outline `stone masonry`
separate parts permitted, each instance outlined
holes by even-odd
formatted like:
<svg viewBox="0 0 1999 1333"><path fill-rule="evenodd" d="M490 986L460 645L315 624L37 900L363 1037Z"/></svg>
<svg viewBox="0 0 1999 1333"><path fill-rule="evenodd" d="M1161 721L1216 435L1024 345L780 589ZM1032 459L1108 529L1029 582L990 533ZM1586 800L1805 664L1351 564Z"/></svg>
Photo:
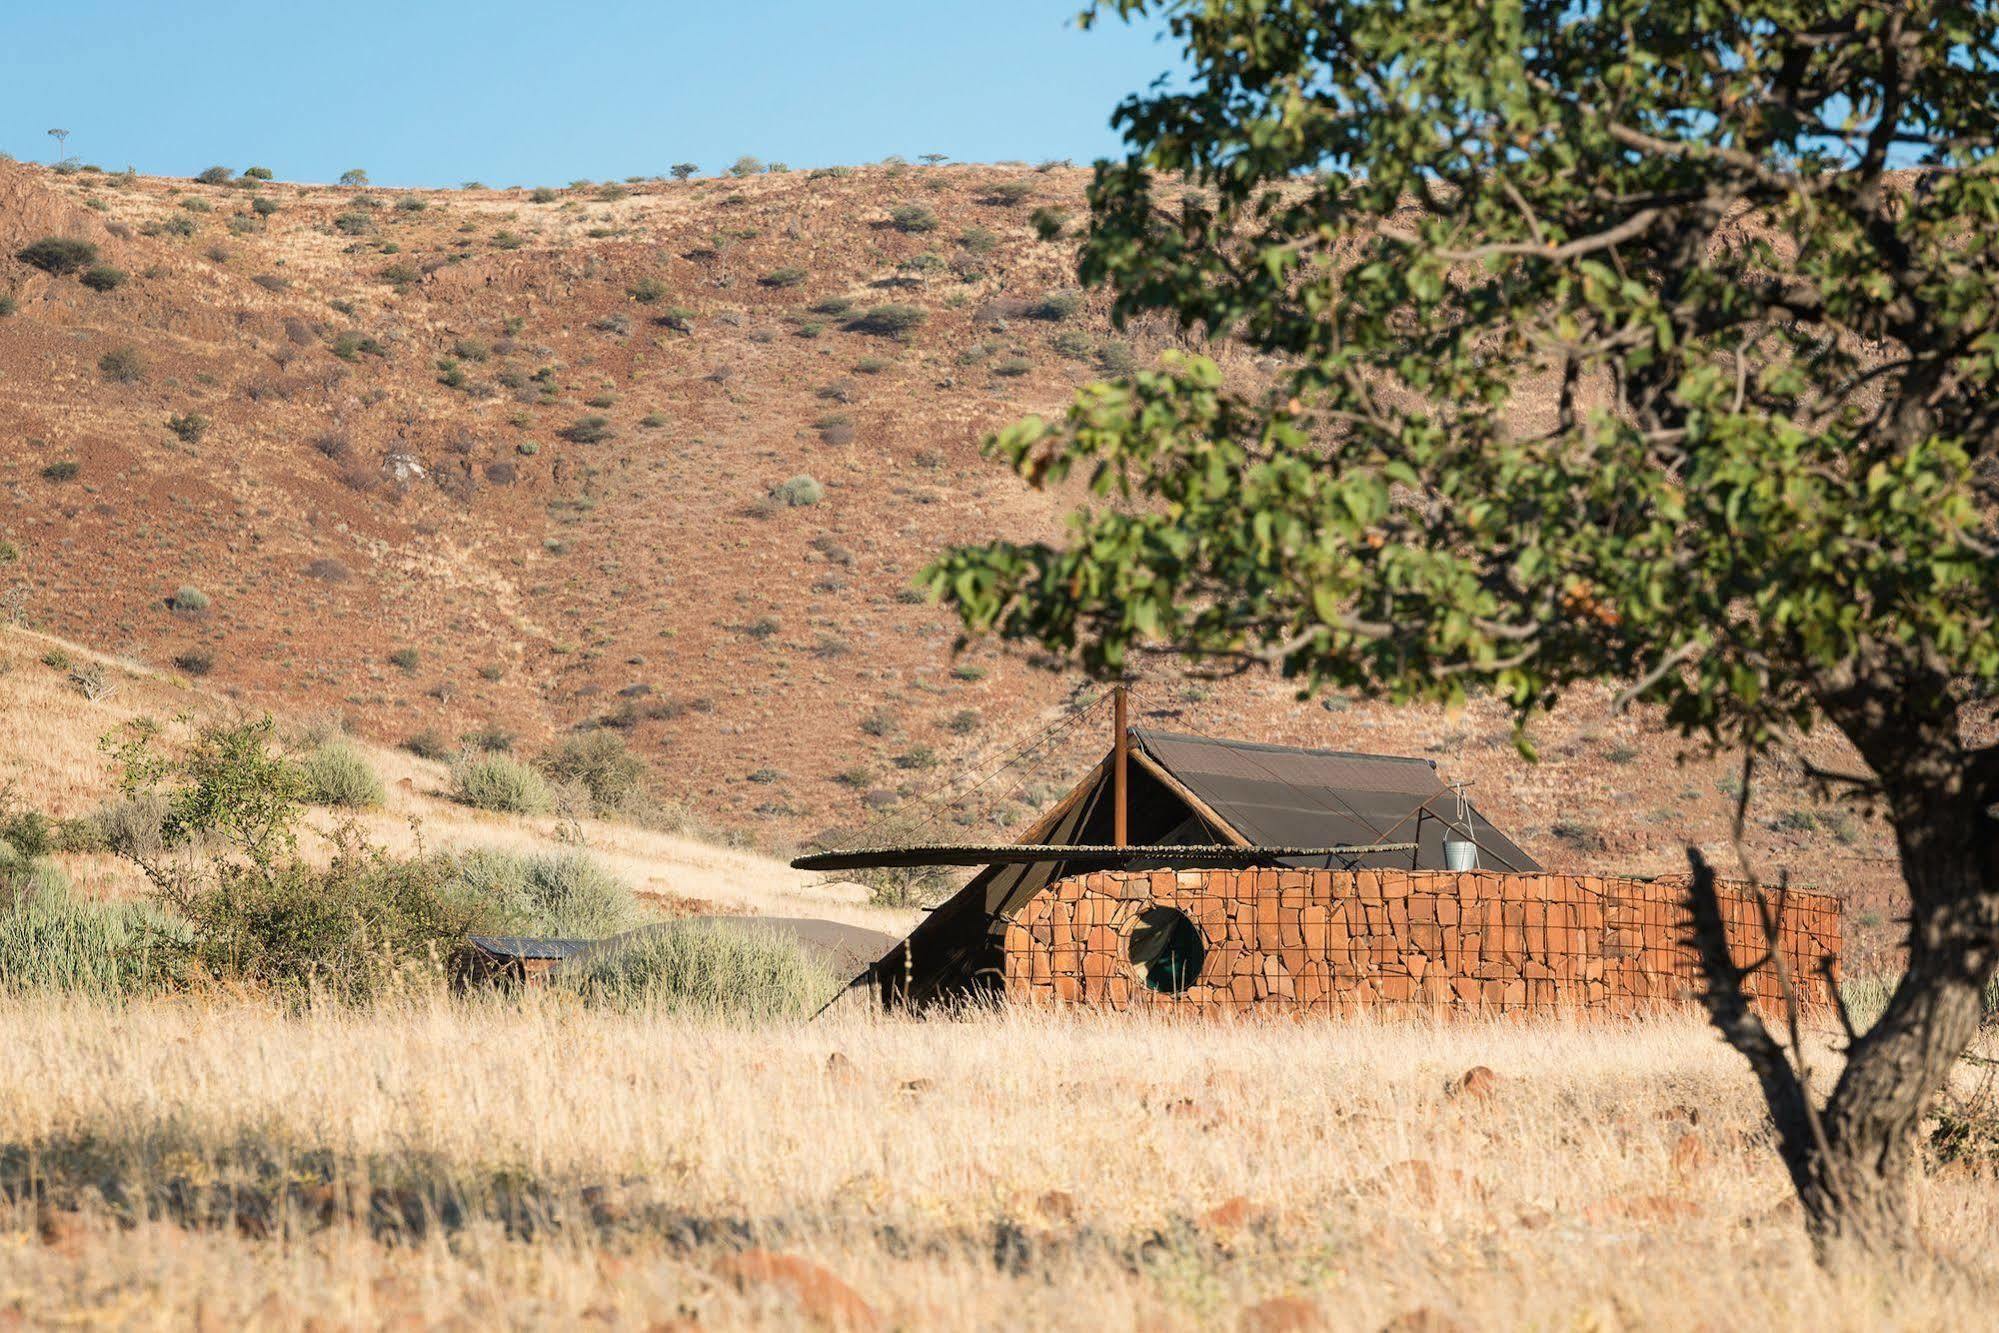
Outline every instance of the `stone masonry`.
<svg viewBox="0 0 1999 1333"><path fill-rule="evenodd" d="M1628 1012L1691 1000L1697 964L1686 934L1683 881L1485 872L1246 869L1178 871L1104 871L1069 877L1049 885L1006 924L1003 943L1006 992L1015 999L1082 1003L1120 1008L1159 1005L1210 1011L1329 1011L1380 1006L1500 1013L1568 1008ZM1783 954L1807 1004L1825 1003L1823 959L1837 956L1841 940L1840 903L1829 895L1792 890L1784 897L1780 933ZM1156 906L1178 909L1196 926L1206 954L1192 984L1175 995L1149 989L1127 955L1140 915ZM1750 895L1725 886L1718 890L1736 959L1745 966L1764 952L1763 933ZM1765 1005L1782 995L1772 967L1753 973L1746 986Z"/></svg>

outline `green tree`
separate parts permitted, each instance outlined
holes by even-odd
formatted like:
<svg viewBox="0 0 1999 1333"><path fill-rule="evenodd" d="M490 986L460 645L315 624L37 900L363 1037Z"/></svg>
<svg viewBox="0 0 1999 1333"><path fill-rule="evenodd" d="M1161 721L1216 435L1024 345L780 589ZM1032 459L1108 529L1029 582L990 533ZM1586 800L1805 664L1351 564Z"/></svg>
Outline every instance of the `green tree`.
<svg viewBox="0 0 1999 1333"><path fill-rule="evenodd" d="M1528 719L1581 681L1619 681L1684 732L1741 748L1748 768L1801 729L1828 722L1850 739L1869 771L1819 777L1877 804L1894 826L1911 904L1907 968L1879 1022L1853 1040L1830 1096L1748 1006L1719 938L1711 871L1698 859L1690 903L1714 1022L1754 1066L1821 1257L1906 1241L1912 1147L1921 1116L1980 1022L1980 993L1999 958L1999 752L1988 729L1999 684L1999 187L1999 17L1990 3L1864 3L1860 0L1501 0L1379 6L1352 0L1100 0L1088 16L1163 16L1188 54L1189 83L1128 98L1117 112L1129 155L1097 167L1081 275L1111 290L1116 321L1164 311L1195 336L1236 339L1283 363L1263 384L1231 384L1201 355L1081 392L1062 423L1029 418L989 442L1037 486L1086 475L1093 492L1061 545L1000 543L948 551L926 577L970 629L1038 643L1113 676L1135 651L1168 651L1392 700L1456 700L1477 682Z"/></svg>

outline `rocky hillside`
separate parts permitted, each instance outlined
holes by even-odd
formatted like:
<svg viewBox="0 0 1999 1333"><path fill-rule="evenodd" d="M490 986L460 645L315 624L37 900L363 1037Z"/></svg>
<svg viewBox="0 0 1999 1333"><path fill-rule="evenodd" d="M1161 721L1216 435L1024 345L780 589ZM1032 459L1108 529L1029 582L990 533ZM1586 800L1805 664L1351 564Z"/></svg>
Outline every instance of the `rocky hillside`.
<svg viewBox="0 0 1999 1333"><path fill-rule="evenodd" d="M1058 532L1060 499L1032 494L978 452L980 434L1025 412L1059 407L1075 384L1155 357L1165 331L1114 331L1072 278L1085 172L1017 166L899 167L535 190L403 191L129 177L1 164L0 182L0 614L192 677L254 706L332 712L380 742L501 733L529 749L575 726L615 726L655 765L662 790L772 846L905 807L953 772L998 754L1057 718L1079 683L984 646L954 657L952 624L908 589L926 557L948 540ZM1546 722L1539 766L1518 761L1499 711L1475 705L1460 716L1336 700L1302 706L1271 681L1192 685L1161 674L1141 683L1142 721L1221 734L1431 756L1547 861L1643 871L1673 869L1687 836L1726 854L1732 765L1693 755L1594 697ZM1851 891L1862 923L1892 914L1893 865L1880 825L1818 804L1781 777L1755 803L1749 847L1760 868ZM1071 732L1006 799L979 806L978 824L1008 826L1073 777L1096 733Z"/></svg>

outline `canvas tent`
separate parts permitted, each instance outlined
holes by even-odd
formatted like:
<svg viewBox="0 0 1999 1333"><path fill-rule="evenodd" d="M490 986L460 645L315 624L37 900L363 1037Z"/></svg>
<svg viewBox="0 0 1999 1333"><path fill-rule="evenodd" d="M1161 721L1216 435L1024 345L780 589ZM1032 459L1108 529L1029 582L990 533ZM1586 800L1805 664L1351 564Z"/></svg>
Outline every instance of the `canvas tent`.
<svg viewBox="0 0 1999 1333"><path fill-rule="evenodd" d="M1445 783L1430 760L1269 745L1130 727L1127 747L1114 746L1080 783L1020 836L1021 855L993 848L981 859L987 866L871 969L884 997L920 1003L977 990L997 980L1003 921L1054 879L1110 863L1129 868L1211 865L1353 868L1447 869L1446 839L1475 843L1480 867L1513 872L1538 872L1539 864ZM1118 768L1123 768L1123 839L1118 838ZM903 849L936 863L958 863L931 849ZM923 863L875 853L872 864Z"/></svg>

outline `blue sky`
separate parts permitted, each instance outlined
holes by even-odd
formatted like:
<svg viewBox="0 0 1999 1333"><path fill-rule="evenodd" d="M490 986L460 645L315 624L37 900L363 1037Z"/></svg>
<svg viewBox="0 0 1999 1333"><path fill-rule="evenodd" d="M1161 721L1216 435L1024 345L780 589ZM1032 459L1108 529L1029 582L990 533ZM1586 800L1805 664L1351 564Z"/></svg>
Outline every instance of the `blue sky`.
<svg viewBox="0 0 1999 1333"><path fill-rule="evenodd" d="M53 0L0 2L0 151L43 162L56 156L47 128L69 128L68 152L105 168L184 176L211 165L269 165L281 179L328 181L357 166L383 185L538 184L664 173L673 162L694 161L711 174L745 153L802 168L940 151L959 161L1093 159L1120 150L1107 118L1118 101L1175 65L1176 50L1150 30L1107 22L1086 33L1073 22L1084 0L655 0L575 0L568 4L509 0Z"/></svg>

